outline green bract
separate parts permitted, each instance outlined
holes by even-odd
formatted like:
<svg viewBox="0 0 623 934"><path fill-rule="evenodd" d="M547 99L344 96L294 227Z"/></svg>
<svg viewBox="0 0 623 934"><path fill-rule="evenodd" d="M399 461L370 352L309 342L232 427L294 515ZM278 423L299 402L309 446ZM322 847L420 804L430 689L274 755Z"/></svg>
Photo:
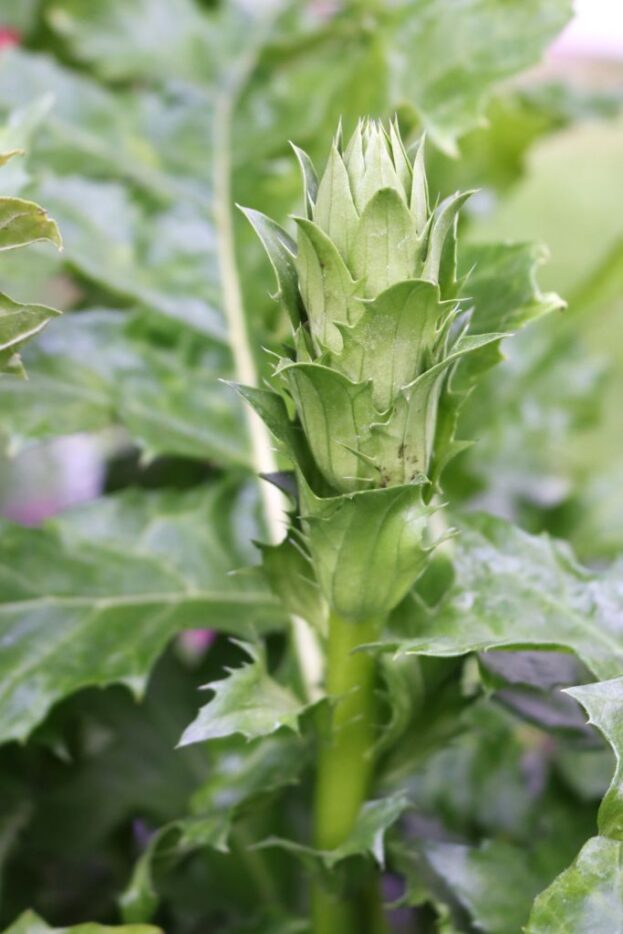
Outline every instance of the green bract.
<svg viewBox="0 0 623 934"><path fill-rule="evenodd" d="M459 209L470 193L456 193L431 210L425 169L423 139L409 155L394 121L387 130L377 121L361 120L345 150L339 131L319 182L308 155L295 148L304 177L306 217L296 217L297 244L269 218L247 211L271 258L279 283L279 295L293 322L294 350L291 358L280 359L275 372L275 385L286 404L280 408L263 393L244 392L288 448L297 469L307 536L318 581L330 605L343 616L360 617L387 613L400 601L420 572L428 549L428 505L440 467L453 454L453 411L456 407L449 384L458 361L501 339L501 333L468 335L469 307L456 299L456 232Z"/></svg>
<svg viewBox="0 0 623 934"><path fill-rule="evenodd" d="M455 194L430 211L422 141L409 158L394 122L387 132L379 123L367 121L360 123L343 153L338 138L333 145L325 171L318 185L308 160L304 160L308 217L295 219L298 226L296 268L306 319L296 331L296 362L282 364L277 371L293 401L317 466L330 487L340 494L429 480L440 397L455 361L500 336L484 335L475 340L466 337L459 304L455 303L455 236L458 211L469 194Z"/></svg>

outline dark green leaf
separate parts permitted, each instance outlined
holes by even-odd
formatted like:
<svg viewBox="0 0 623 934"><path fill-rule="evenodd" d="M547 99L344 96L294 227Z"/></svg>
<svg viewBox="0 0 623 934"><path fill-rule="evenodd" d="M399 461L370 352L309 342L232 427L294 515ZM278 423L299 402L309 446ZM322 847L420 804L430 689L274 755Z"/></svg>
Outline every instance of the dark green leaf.
<svg viewBox="0 0 623 934"><path fill-rule="evenodd" d="M362 807L352 831L344 842L338 847L332 850L321 851L289 840L271 838L262 842L261 847L280 847L293 852L310 866L321 864L330 870L343 860L350 857L367 855L372 856L379 866L385 866L385 836L387 831L411 805L404 795L392 795L382 799L365 802Z"/></svg>
<svg viewBox="0 0 623 934"><path fill-rule="evenodd" d="M255 799L269 795L282 787L296 782L306 762L305 748L299 738L283 734L253 743L236 740L225 745L221 744L211 770L210 778L196 791L191 800L192 815L169 823L154 836L137 863L130 882L121 899L124 917L128 921L149 919L159 900L157 877L173 864L195 850L208 847L226 852L233 822Z"/></svg>
<svg viewBox="0 0 623 934"><path fill-rule="evenodd" d="M58 699L83 686L121 681L140 693L149 669L172 634L184 628L210 627L240 634L250 633L254 626L274 626L280 616L276 602L259 578L248 573L231 578L228 572L249 561L249 535L258 534L248 494L227 484L188 494L130 492L82 507L38 530L3 524L0 551L0 625L4 642L2 690L0 694L0 731L3 738L24 737Z"/></svg>
<svg viewBox="0 0 623 934"><path fill-rule="evenodd" d="M531 903L543 884L537 867L527 861L525 849L499 841L490 841L477 848L454 843L435 843L429 840L423 847L426 859L436 874L450 886L455 896L468 912L478 930L492 934L516 934L521 931L527 919Z"/></svg>

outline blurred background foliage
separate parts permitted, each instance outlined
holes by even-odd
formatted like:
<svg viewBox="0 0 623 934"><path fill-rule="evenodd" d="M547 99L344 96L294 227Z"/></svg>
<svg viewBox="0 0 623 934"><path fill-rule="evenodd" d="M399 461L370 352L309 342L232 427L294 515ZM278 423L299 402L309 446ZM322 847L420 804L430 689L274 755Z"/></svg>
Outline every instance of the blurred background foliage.
<svg viewBox="0 0 623 934"><path fill-rule="evenodd" d="M0 502L4 515L30 526L80 500L102 499L45 529L47 551L86 574L113 557L144 577L143 560L208 589L229 570L254 561L247 542L262 535L255 491L246 484L253 469L240 401L221 380L233 375L219 264L219 204L230 197L288 223L288 214L300 210L298 172L288 139L322 159L339 116L348 132L360 113L397 114L406 134L425 132L433 198L466 187L478 187L463 223L470 244L508 238L547 243L551 257L538 273L540 286L560 292L570 306L520 335L505 348L508 358L470 398L461 433L479 442L453 464L445 481L450 502L485 509L569 540L586 563L610 564L623 550L623 211L623 63L584 63L580 70L561 58L525 75L569 17L567 2L448 2L212 2L196 0L0 0L0 110L3 144L26 148L26 158L3 169L3 194L19 192L44 204L62 229L66 250L59 256L43 245L1 263L0 287L21 301L46 301L67 311L23 354L29 381L0 381L1 434ZM86 688L58 703L24 746L11 741L0 749L0 920L5 925L27 906L59 925L91 918L118 921L121 890L126 920L146 918L161 897L158 920L168 932L266 930L263 909L285 899L283 932L301 931L292 861L276 850L267 857L283 881L277 893L244 842L286 823L304 828L306 798L290 788L306 766L304 740L280 737L267 753L232 740L170 753L197 706L196 689L242 656L226 639L174 641L157 664L140 707L123 687ZM407 769L417 807L442 825L439 847L425 856L432 878L443 848L496 837L496 845L480 857L519 903L496 921L479 902L476 879L446 851L444 864L456 866L452 897L483 930L503 934L592 832L596 807L613 771L611 752L571 719L549 731L518 723L503 706L443 695L460 737L448 746L451 730L430 737L431 759L387 764L388 785L394 769ZM274 282L245 219L233 213L240 280L258 367L268 367L260 348L278 344L288 334L285 317L269 297ZM149 617L116 622L125 654L121 668L99 672L102 685L121 674L137 688L178 624L156 629ZM132 867L156 829L191 816L199 796L203 814L221 811L236 827L230 856L219 850L223 826L201 825L211 848L194 845L185 823L129 883ZM182 604L183 625L238 631L225 603L210 616ZM534 844L534 873L517 886L517 845ZM266 623L272 660L286 666L278 616ZM22 569L32 542L26 536L7 564ZM427 675L437 690L445 677L445 662ZM33 563L38 592L45 593L46 575ZM427 909L420 909L418 930L429 931ZM113 564L101 586L117 586ZM48 708L63 693L42 691ZM65 693L84 686L69 674ZM397 844L394 864L410 863ZM396 930L414 918L396 913ZM566 671L560 684L583 679ZM469 250L460 260L469 273Z"/></svg>

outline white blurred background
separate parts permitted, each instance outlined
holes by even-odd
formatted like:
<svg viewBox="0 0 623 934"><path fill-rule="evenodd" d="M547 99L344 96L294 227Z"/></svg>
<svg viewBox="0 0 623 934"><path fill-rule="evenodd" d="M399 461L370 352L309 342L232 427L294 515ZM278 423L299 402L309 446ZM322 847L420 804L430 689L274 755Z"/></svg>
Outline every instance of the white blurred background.
<svg viewBox="0 0 623 934"><path fill-rule="evenodd" d="M550 56L594 57L603 58L623 59L623 0L574 0L575 17L551 48Z"/></svg>

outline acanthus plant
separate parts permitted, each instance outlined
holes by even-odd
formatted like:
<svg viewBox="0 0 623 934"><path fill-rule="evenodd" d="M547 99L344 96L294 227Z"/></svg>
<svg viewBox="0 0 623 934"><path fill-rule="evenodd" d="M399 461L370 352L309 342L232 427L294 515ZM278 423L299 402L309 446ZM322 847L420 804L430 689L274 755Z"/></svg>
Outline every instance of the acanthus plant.
<svg viewBox="0 0 623 934"><path fill-rule="evenodd" d="M12 934L36 934L49 929L29 906L59 930L90 934L120 920L129 932L278 934L401 930L499 934L608 931L622 926L620 767L596 814L613 769L576 700L620 756L623 593L616 568L595 574L579 566L566 546L489 515L465 514L443 470L463 445L458 412L481 374L499 361L501 340L562 304L535 284L540 249L524 244L477 245L456 231L466 194L440 199L464 172L470 185L510 185L519 176L528 132L543 135L573 120L571 103L509 89L490 132L474 130L487 86L533 61L570 14L567 0L308 5L283 0L266 19L249 3L198 4L163 0L56 0L34 13L26 48L0 62L1 105L30 105L34 94L52 90L57 99L47 123L46 99L20 115L29 129L41 119L33 155L33 193L60 219L67 246L61 276L78 311L63 315L28 352L29 384L2 376L2 428L13 443L122 425L145 455L180 458L154 467L160 489L112 492L35 530L2 522L0 552L1 853L6 853L0 911ZM341 111L353 137L344 145L339 131L319 179L306 153L295 147L305 183L291 235L254 207L284 218L291 209L296 160L287 150L288 135L320 153ZM179 633L203 627L217 634L205 657L179 661ZM242 202L277 272L279 306L265 307L270 268L233 201ZM219 378L231 382L266 421L246 427L236 393ZM453 151L466 132L465 159L441 164L437 146ZM260 519L253 472L273 473L262 485L267 522ZM398 106L400 122L355 121L359 112L390 113ZM269 345L266 383L254 377L263 345ZM494 143L511 125L510 152ZM200 709L196 686L207 683L211 692ZM478 425L483 429L496 400L487 400ZM265 541L259 574L253 541Z"/></svg>
<svg viewBox="0 0 623 934"><path fill-rule="evenodd" d="M316 768L312 843L319 854L339 854L382 801L365 802L375 788L375 762L382 740L376 696L379 689L378 653L391 628L391 615L434 559L435 546L447 536L440 480L445 465L468 443L454 439L459 409L477 374L500 360L499 345L509 331L470 332L471 319L478 312L469 296L469 277L457 280L457 229L460 209L471 193L457 193L431 208L425 166L423 137L408 153L396 119L386 129L379 121L363 119L344 148L340 128L320 180L307 153L295 146L303 177L305 216L295 216L296 241L268 217L248 208L245 212L265 247L278 281L276 297L287 311L292 327L292 345L275 365L268 390L239 385L239 391L263 419L294 468L295 488L289 533L282 545L264 549L266 572L278 595L297 610L297 577L305 591L319 591L313 618L321 645L327 710L316 716ZM356 882L315 880L311 905L314 934L386 930L375 882L365 875ZM539 314L564 306L555 295L541 296ZM209 731L210 704L203 711L202 726ZM409 806L401 798L390 821ZM504 304L500 304L500 325L507 326ZM414 633L417 629L417 607L412 607ZM303 676L307 665L304 658L298 660ZM280 485L282 477L265 478Z"/></svg>
<svg viewBox="0 0 623 934"><path fill-rule="evenodd" d="M332 712L319 732L313 844L321 851L335 850L352 834L371 789L378 724L375 700L377 669L374 653L362 647L382 640L389 616L425 569L435 544L432 526L441 470L461 444L453 438L460 393L452 388L452 376L462 358L473 363L505 335L498 333L469 335L470 305L457 299L456 238L459 209L469 195L458 193L430 210L423 141L408 155L396 120L386 130L379 122L362 120L344 149L339 131L320 181L307 154L297 149L305 186L306 217L296 217L297 244L265 217L248 212L277 271L280 298L287 307L293 327L293 356L280 359L272 377L278 391L240 388L282 444L295 467L300 525L291 532L305 552L327 612L320 636L325 646L325 687ZM321 882L314 888L313 915L316 934L364 930L365 895L347 897L326 891Z"/></svg>

